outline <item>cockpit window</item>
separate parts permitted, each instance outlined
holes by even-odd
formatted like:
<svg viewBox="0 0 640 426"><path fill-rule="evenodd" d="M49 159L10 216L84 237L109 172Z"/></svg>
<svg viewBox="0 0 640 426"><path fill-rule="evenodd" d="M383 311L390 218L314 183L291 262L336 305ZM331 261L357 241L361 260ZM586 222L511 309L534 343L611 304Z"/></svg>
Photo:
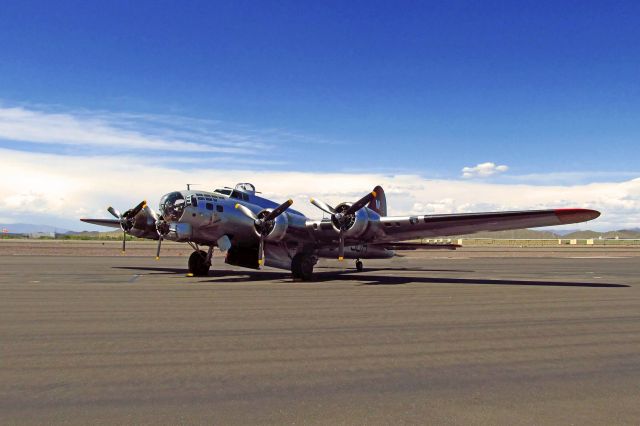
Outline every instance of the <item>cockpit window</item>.
<svg viewBox="0 0 640 426"><path fill-rule="evenodd" d="M159 207L161 215L162 215L165 221L178 221L182 215L185 207L185 200L183 195L179 192L173 192L168 194L167 194L161 198Z"/></svg>
<svg viewBox="0 0 640 426"><path fill-rule="evenodd" d="M232 190L230 189L217 189L213 192L215 192L228 196L231 194Z"/></svg>

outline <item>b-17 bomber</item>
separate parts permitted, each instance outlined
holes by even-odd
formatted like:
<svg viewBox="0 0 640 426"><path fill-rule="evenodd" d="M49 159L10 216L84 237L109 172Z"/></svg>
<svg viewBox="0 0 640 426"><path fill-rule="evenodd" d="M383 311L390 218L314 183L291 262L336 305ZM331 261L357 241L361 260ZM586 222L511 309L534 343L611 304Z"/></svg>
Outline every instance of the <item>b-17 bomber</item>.
<svg viewBox="0 0 640 426"><path fill-rule="evenodd" d="M249 183L239 183L233 188L224 188L206 191L188 189L170 192L161 198L157 213L144 201L122 213L112 207L107 209L115 219L80 219L87 223L123 229L123 252L126 248L126 234L158 241L156 259L160 256L163 239L186 243L194 249L188 260L188 271L195 276L207 276L211 267L214 248L226 253L225 263L247 268L259 269L264 265L291 271L294 280L309 281L313 280L313 269L319 258L353 259L358 272L363 270L362 259L381 259L394 257L397 251L424 249L457 249L456 244L427 244L411 242L418 239L469 234L481 231L495 231L579 223L597 218L601 214L595 210L576 208L497 212L388 216L386 197L382 187L378 186L355 202L342 202L334 207L313 197L310 202L326 215L321 219L312 219L291 208L292 200L278 203L257 195L255 186Z"/></svg>

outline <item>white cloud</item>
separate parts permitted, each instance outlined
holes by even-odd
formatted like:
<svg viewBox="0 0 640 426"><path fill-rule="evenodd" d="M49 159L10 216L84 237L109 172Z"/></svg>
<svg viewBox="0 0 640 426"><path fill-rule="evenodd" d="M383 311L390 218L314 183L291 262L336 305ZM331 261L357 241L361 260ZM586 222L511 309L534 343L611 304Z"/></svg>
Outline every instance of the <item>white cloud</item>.
<svg viewBox="0 0 640 426"><path fill-rule="evenodd" d="M264 195L277 201L294 198L294 208L313 217L321 217L321 212L309 204L308 196L316 197L330 203L355 200L379 183L385 188L390 214L399 215L426 213L445 213L538 208L581 207L601 210L604 214L596 221L571 228L616 229L640 226L640 178L619 182L604 182L579 185L536 185L471 181L466 180L426 179L417 175L404 174L400 175L296 172L206 169L202 168L173 169L139 157L94 156L90 157L21 152L7 149L0 149L3 166L0 170L0 212L4 218L17 222L24 221L24 216L37 216L55 226L62 220L72 218L76 229L86 229L87 225L75 221L80 217L109 217L105 207L112 205L121 210L129 208L145 198L154 207L162 195L172 190L183 188L186 182L199 182L202 189L233 185L237 182L253 182Z"/></svg>
<svg viewBox="0 0 640 426"><path fill-rule="evenodd" d="M248 164L282 164L280 147L291 144L338 144L339 142L279 129L268 128L260 129L237 123L226 123L215 120L174 115L115 112L95 110L72 110L48 106L9 106L0 101L0 142L27 142L31 151L63 152L72 148L74 152L107 154L122 153L160 157L179 152L181 160L197 159L201 161L224 155L232 156L234 161L243 161Z"/></svg>
<svg viewBox="0 0 640 426"><path fill-rule="evenodd" d="M462 170L462 177L465 178L488 177L500 173L506 172L509 168L505 165L497 165L492 162L484 162L486 163L481 163L473 167L464 167Z"/></svg>
<svg viewBox="0 0 640 426"><path fill-rule="evenodd" d="M165 140L144 135L138 132L115 128L106 122L95 118L87 118L81 120L71 114L53 114L26 110L22 108L0 108L0 139L45 144L79 145L86 146L99 146L107 148L124 148L128 150L145 149L157 149L175 151L214 151L218 148L197 144L184 142L177 140Z"/></svg>

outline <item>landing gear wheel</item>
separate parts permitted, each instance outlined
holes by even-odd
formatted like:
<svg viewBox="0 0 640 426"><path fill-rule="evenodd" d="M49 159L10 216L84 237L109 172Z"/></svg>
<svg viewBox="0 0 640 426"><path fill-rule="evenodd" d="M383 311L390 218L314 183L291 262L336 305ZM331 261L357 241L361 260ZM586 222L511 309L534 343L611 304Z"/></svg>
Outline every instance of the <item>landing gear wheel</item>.
<svg viewBox="0 0 640 426"><path fill-rule="evenodd" d="M205 262L207 255L207 253L201 250L199 251L195 251L190 255L188 263L189 272L196 276L207 276L211 265Z"/></svg>
<svg viewBox="0 0 640 426"><path fill-rule="evenodd" d="M363 265L362 261L358 260L355 263L356 270L359 272L362 272L363 270Z"/></svg>
<svg viewBox="0 0 640 426"><path fill-rule="evenodd" d="M291 269L292 273L294 279L305 281L311 281L313 278L313 270L315 262L312 256L301 253L294 255L292 261L292 265Z"/></svg>

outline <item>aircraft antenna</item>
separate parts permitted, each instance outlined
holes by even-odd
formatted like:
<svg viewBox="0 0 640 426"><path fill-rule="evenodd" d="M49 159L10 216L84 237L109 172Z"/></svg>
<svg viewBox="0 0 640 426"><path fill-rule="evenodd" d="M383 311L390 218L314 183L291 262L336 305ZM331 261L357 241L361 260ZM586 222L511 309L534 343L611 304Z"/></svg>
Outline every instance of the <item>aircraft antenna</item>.
<svg viewBox="0 0 640 426"><path fill-rule="evenodd" d="M187 190L190 190L190 187L193 185L199 185L201 184L193 183L187 183L186 186L187 186Z"/></svg>

